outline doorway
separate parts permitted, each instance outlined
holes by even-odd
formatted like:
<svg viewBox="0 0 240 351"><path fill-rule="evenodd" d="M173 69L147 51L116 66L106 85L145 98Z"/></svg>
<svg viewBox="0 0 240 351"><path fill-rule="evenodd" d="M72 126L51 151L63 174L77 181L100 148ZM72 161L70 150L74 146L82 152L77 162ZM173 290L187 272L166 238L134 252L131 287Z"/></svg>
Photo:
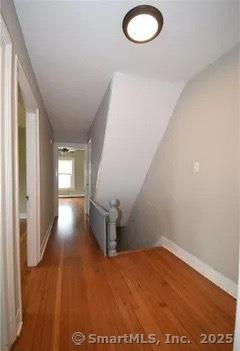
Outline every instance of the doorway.
<svg viewBox="0 0 240 351"><path fill-rule="evenodd" d="M26 148L26 112L20 86L18 85L18 159L19 177L18 181L19 185L19 214L19 226L20 230L19 232L20 252L20 260L21 280L21 285L23 290L26 284L27 264L27 171Z"/></svg>
<svg viewBox="0 0 240 351"><path fill-rule="evenodd" d="M40 209L39 203L40 199L39 192L39 138L38 127L39 123L38 114L38 106L35 98L28 81L17 56L15 56L13 61L12 50L12 42L6 26L0 15L1 35L1 101L0 136L1 141L0 156L1 165L0 174L0 236L1 284L3 288L1 292L1 328L0 332L2 337L1 344L1 349L7 350L21 330L22 324L21 264L20 263L20 213L19 168L19 96L20 90L25 112L24 111L26 127L25 129L26 149L26 168L32 171L26 173L26 191L30 199L30 205L25 206L23 213L28 219L28 232L32 234L27 236L27 264L34 266L39 262L38 247L38 242L40 235L39 227ZM26 223L23 223L23 227L26 227Z"/></svg>
<svg viewBox="0 0 240 351"><path fill-rule="evenodd" d="M55 216L58 216L59 199L66 198L82 198L83 201L85 201L86 194L87 174L87 166L86 159L87 155L86 153L87 147L85 144L67 143L55 143L54 150L54 165L55 169L54 190L54 194Z"/></svg>
<svg viewBox="0 0 240 351"><path fill-rule="evenodd" d="M19 245L20 224L19 219L27 219L27 230L29 235L27 235L27 265L32 267L37 265L40 260L40 171L39 138L39 113L37 103L26 76L17 57L15 57L15 146L15 190L16 196L15 211L18 216L16 220L16 232L18 236L17 240ZM20 253L20 244L17 249Z"/></svg>
<svg viewBox="0 0 240 351"><path fill-rule="evenodd" d="M17 332L19 335L23 322L22 290L26 285L27 273L30 267L36 266L40 261L40 166L39 143L39 116L38 105L24 71L16 55L15 57L14 76L14 98L13 135L13 145L14 197L14 244L15 266L14 278L15 282L16 325Z"/></svg>

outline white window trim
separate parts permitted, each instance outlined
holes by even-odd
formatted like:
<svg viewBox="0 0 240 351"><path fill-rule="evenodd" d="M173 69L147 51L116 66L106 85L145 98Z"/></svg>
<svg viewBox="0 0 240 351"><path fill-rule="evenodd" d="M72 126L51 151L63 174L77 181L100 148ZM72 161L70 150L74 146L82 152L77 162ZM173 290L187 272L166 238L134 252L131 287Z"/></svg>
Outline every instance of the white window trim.
<svg viewBox="0 0 240 351"><path fill-rule="evenodd" d="M75 190L75 158L71 157L67 157L65 158L60 158L59 161L62 161L67 160L72 161L72 170L71 183L71 187L67 188L58 188L59 192L64 191L71 191ZM64 174L62 173L58 173L58 177L59 175L60 174Z"/></svg>

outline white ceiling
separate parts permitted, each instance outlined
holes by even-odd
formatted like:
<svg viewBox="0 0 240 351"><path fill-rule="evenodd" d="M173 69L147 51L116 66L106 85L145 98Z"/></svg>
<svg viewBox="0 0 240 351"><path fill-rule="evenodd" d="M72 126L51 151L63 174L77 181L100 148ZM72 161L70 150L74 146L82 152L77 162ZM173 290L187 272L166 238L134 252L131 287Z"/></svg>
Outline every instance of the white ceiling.
<svg viewBox="0 0 240 351"><path fill-rule="evenodd" d="M55 138L59 141L80 142L79 136L89 128L114 71L143 75L154 76L162 80L175 81L182 80L186 81L209 64L238 44L238 15L238 1L198 0L180 1L118 1L110 0L88 1L54 0L50 1L42 0L15 0L15 4L31 60L47 110L55 132ZM158 38L151 42L144 44L135 44L127 40L122 31L122 20L127 11L139 4L152 4L160 9L164 18L164 24L163 29Z"/></svg>

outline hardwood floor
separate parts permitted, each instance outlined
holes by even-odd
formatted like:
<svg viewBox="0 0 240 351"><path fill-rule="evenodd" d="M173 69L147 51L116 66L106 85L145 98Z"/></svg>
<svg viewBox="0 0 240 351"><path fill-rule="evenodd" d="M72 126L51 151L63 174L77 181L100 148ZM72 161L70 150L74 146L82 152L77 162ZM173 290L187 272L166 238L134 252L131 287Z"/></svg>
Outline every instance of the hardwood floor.
<svg viewBox="0 0 240 351"><path fill-rule="evenodd" d="M25 219L20 219L20 251L21 271L21 278L22 290L22 294L24 294L24 289L27 283L28 275L30 271L30 270L27 266L27 220Z"/></svg>
<svg viewBox="0 0 240 351"><path fill-rule="evenodd" d="M23 295L24 323L21 335L13 347L13 351L60 351L83 350L180 350L232 350L232 344L200 344L201 334L234 333L235 300L166 250L161 248L126 254L110 259L103 257L88 229L88 223L83 215L83 199L61 199L58 219L55 224L44 258L39 267L30 270ZM72 343L72 334L78 330L85 334L109 335L118 336L131 333L156 334L160 341L161 345L145 344L91 344L84 342L80 347ZM185 336L192 342L188 344L165 344L166 334Z"/></svg>
<svg viewBox="0 0 240 351"><path fill-rule="evenodd" d="M27 220L25 219L21 219L19 220L20 222L20 237L26 233L27 231Z"/></svg>

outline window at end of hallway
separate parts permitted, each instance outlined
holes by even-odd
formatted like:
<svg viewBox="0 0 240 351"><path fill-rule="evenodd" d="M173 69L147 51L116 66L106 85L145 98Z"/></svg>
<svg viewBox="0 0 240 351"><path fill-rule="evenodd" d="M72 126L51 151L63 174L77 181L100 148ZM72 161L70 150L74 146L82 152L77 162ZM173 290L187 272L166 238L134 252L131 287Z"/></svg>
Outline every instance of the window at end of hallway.
<svg viewBox="0 0 240 351"><path fill-rule="evenodd" d="M65 160L59 160L58 163L58 185L59 189L73 189L75 188L74 173L75 175L74 168L74 159L67 159Z"/></svg>

